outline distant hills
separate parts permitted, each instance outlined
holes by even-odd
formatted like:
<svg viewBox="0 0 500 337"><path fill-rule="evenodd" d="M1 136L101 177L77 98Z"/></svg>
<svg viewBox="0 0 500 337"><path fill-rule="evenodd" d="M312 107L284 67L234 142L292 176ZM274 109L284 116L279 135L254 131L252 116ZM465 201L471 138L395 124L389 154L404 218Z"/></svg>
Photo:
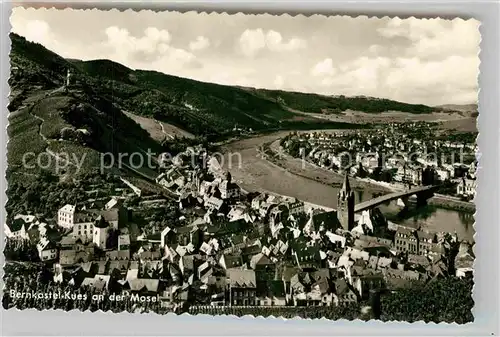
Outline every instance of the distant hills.
<svg viewBox="0 0 500 337"><path fill-rule="evenodd" d="M452 111L470 113L477 113L478 111L478 105L476 104L466 104L462 105L452 104L449 104L445 105L441 105L436 107L447 111Z"/></svg>
<svg viewBox="0 0 500 337"><path fill-rule="evenodd" d="M351 110L374 113L388 111L399 111L413 113L429 113L437 109L428 106L409 104L383 99L360 97L328 96L295 92L235 87L201 82L169 75L153 71L133 70L115 62L107 60L82 61L65 59L38 44L27 41L22 37L11 32L12 47L11 56L12 64L22 69L22 75L11 78L11 87L19 88L36 83L44 88L55 88L62 85L67 68L71 68L81 88L89 88L105 99L112 101L115 106L139 115L153 118L173 124L197 135L223 135L235 127L258 130L293 128L308 128L311 124L328 122L295 112L328 113L339 113L346 110Z"/></svg>

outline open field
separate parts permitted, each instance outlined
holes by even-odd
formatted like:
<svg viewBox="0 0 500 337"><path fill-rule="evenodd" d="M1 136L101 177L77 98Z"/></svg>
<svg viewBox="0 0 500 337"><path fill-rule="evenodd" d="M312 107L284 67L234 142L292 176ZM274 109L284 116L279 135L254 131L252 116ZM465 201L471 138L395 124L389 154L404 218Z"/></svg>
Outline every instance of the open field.
<svg viewBox="0 0 500 337"><path fill-rule="evenodd" d="M91 170L100 167L101 154L95 150L69 141L59 141L55 142L51 142L49 146L48 145L48 150L55 154L65 158L67 156L69 156L70 164L68 164L67 169L74 172L77 165L80 166L83 171L87 170Z"/></svg>
<svg viewBox="0 0 500 337"><path fill-rule="evenodd" d="M153 119L136 115L132 113L124 111L125 115L133 120L149 133L150 137L158 142L162 142L168 136L163 132L159 123Z"/></svg>
<svg viewBox="0 0 500 337"><path fill-rule="evenodd" d="M163 122L159 122L163 127L164 132L169 135L174 137L183 138L194 138L195 136L191 133L178 127L174 125Z"/></svg>
<svg viewBox="0 0 500 337"><path fill-rule="evenodd" d="M447 121L442 123L440 126L442 129L453 130L461 132L476 132L478 131L477 124L477 118L471 117L466 118Z"/></svg>
<svg viewBox="0 0 500 337"><path fill-rule="evenodd" d="M194 135L176 126L160 121L154 120L156 119L141 116L128 112L124 111L125 115L133 120L149 133L150 137L158 142L162 142L166 139L171 139L176 137L181 138L194 138Z"/></svg>
<svg viewBox="0 0 500 337"><path fill-rule="evenodd" d="M441 122L441 126L445 129L455 129L459 131L477 131L476 118L467 112L435 112L427 114L415 114L404 112L393 111L378 113L368 113L356 111L347 111L336 114L329 114L307 113L293 110L295 112L310 116L335 122L354 123L362 124L371 123L412 122L424 121L427 122Z"/></svg>
<svg viewBox="0 0 500 337"><path fill-rule="evenodd" d="M46 146L45 142L38 132L41 122L30 114L30 108L26 107L17 111L9 117L8 135L9 139L7 146L8 154L7 153L8 162L10 167L20 167L23 163L23 155L28 152L38 154L45 151ZM25 162L30 165L34 159L30 159Z"/></svg>

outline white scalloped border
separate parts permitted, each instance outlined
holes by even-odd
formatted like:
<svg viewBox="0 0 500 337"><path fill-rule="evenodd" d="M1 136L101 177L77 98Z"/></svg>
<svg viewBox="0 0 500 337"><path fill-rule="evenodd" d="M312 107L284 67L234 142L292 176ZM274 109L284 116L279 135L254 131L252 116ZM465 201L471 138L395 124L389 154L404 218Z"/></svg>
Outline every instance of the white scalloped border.
<svg viewBox="0 0 500 337"><path fill-rule="evenodd" d="M51 10L64 11L101 11L124 12L149 12L158 14L165 12L184 14L193 13L200 15L220 15L245 16L282 16L292 18L298 17L313 19L317 17L326 18L342 18L372 20L399 18L403 20L425 20L466 21L473 20L479 23L478 29L480 34L480 40L478 54L479 59L477 100L479 113L475 123L478 131L477 145L480 137L479 122L481 115L481 103L479 99L480 88L479 83L481 65L482 35L482 23L473 17L465 18L457 17L449 18L438 16L431 16L423 15L419 17L412 15L408 16L398 15L393 16L387 15L353 15L336 13L322 14L315 13L307 14L298 13L294 14L278 11L274 13L270 10L250 12L219 10L201 10L187 9L183 10L173 9L137 9L133 8L123 9L114 7L110 8L74 8L64 2L57 6L47 7L30 2L26 4L13 6L12 8L19 7L32 11L47 11ZM162 317L169 316L200 317L229 317L233 319L243 320L256 319L290 321L316 321L349 323L353 322L372 323L385 325L400 324L410 325L416 328L423 325L463 327L474 323L457 324L457 323L415 321L411 323L404 321L384 321L377 319L363 320L359 319L349 320L345 319L333 320L326 319L325 317L312 319L299 317L289 318L270 316L258 316L248 315L240 316L223 314L215 315L202 314L192 315L188 313L177 314L170 312L166 314L160 314L152 312L142 314L154 315ZM99 310L95 311L74 309L67 311L60 309L45 309L41 310L32 308L21 310L17 308L11 308L7 310L24 311L35 311L48 312L52 311L67 314L74 312L83 313L110 313L116 315L143 315L125 311L118 313ZM477 172L478 186L477 194L481 193L480 184L482 180L480 160L480 150L476 155L478 166ZM474 282L472 293L473 300L475 304L474 297L477 276L475 270L477 262L477 256L473 263L474 269L473 276ZM476 255L476 238L477 234L476 221L473 222L474 236L473 251ZM5 286L3 282L4 271L2 267L0 282L3 290ZM471 309L475 320L476 306ZM104 3L95 3L100 6L109 6ZM5 79L6 86L10 88L8 84L9 78ZM478 211L476 204L475 220ZM10 32L12 30L9 17ZM11 46L9 41L9 55ZM7 123L5 129L9 128ZM7 134L7 145L9 140ZM474 201L478 200L477 195ZM134 5L138 3L130 3ZM6 203L8 199L6 195ZM10 94L10 89L7 101Z"/></svg>

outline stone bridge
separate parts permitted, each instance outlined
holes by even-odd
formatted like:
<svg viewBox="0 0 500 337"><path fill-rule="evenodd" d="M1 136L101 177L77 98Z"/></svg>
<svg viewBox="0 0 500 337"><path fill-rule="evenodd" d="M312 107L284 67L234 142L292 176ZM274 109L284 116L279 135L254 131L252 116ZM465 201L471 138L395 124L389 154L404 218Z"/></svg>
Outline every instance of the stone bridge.
<svg viewBox="0 0 500 337"><path fill-rule="evenodd" d="M406 191L396 192L385 195L362 202L355 205L354 210L355 213L361 212L365 210L371 209L388 202L394 200L401 198L405 203L411 195L417 195L417 205L424 205L428 199L432 197L434 189L437 188L437 185L431 185L427 186L423 186L407 190Z"/></svg>

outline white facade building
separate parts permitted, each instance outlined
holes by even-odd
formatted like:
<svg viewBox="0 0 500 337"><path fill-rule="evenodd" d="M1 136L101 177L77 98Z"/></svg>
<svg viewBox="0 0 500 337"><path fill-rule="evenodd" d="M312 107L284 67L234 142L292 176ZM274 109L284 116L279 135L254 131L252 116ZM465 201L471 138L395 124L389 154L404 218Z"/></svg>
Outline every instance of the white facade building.
<svg viewBox="0 0 500 337"><path fill-rule="evenodd" d="M42 237L37 245L37 248L39 255L41 261L45 261L52 260L56 259L57 255L57 250L54 244L44 237Z"/></svg>
<svg viewBox="0 0 500 337"><path fill-rule="evenodd" d="M74 225L75 221L76 205L67 204L60 209L59 208L57 222L60 227L67 228L72 228Z"/></svg>
<svg viewBox="0 0 500 337"><path fill-rule="evenodd" d="M24 240L29 239L29 236L27 232L24 224L23 224L18 228L11 229L7 224L4 224L4 232L6 237L10 239L19 240Z"/></svg>
<svg viewBox="0 0 500 337"><path fill-rule="evenodd" d="M462 196L475 197L477 184L476 180L470 179L463 179L457 186L457 194Z"/></svg>

